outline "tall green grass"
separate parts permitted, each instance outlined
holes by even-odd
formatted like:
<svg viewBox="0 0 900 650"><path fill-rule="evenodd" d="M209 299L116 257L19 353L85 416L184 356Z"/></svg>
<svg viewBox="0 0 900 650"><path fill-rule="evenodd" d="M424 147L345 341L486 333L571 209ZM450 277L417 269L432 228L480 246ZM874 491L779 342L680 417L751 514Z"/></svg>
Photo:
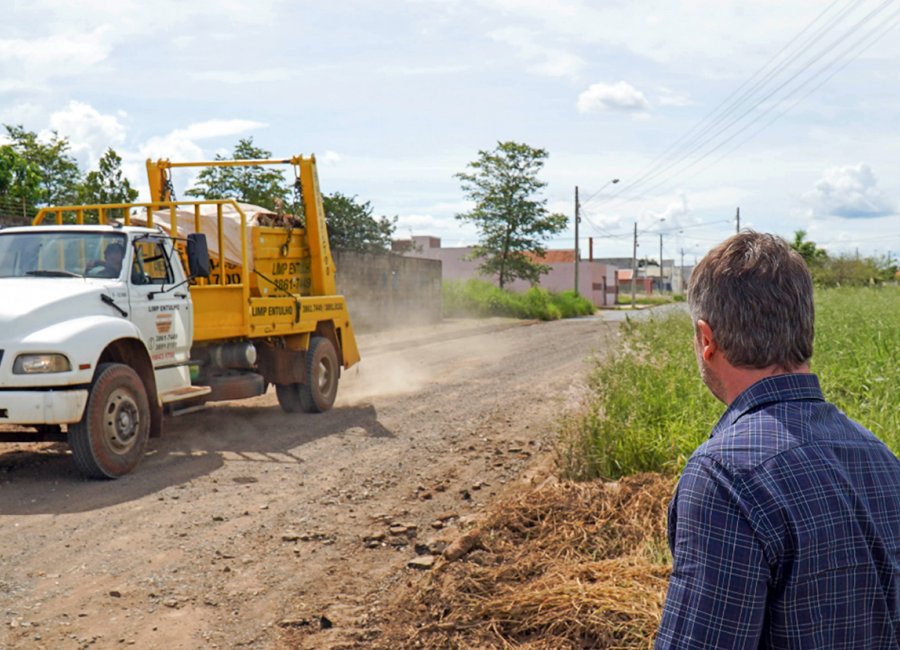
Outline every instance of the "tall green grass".
<svg viewBox="0 0 900 650"><path fill-rule="evenodd" d="M653 295L639 294L635 298L635 304L642 305L661 305L676 301L674 296L658 294ZM620 291L616 299L616 305L631 305L631 295L629 291Z"/></svg>
<svg viewBox="0 0 900 650"><path fill-rule="evenodd" d="M890 446L895 453L900 454L900 286L825 289L817 292L816 340L812 369L819 377L826 397L851 417L871 430Z"/></svg>
<svg viewBox="0 0 900 650"><path fill-rule="evenodd" d="M443 313L446 317L474 316L478 317L497 316L532 319L553 320L593 314L595 310L591 302L571 291L554 293L535 286L523 293L515 293L501 290L488 282L477 280L471 280L464 282L447 281L442 284Z"/></svg>
<svg viewBox="0 0 900 650"><path fill-rule="evenodd" d="M590 398L585 412L564 421L559 449L560 469L569 479L612 478L643 471L678 473L695 447L704 441L725 407L711 396L700 380L693 351L691 321L686 311L643 322L625 322L621 349L599 363L589 377ZM900 287L842 288L816 291L816 339L812 370L820 377L825 397L884 440L896 453L900 453L900 358Z"/></svg>

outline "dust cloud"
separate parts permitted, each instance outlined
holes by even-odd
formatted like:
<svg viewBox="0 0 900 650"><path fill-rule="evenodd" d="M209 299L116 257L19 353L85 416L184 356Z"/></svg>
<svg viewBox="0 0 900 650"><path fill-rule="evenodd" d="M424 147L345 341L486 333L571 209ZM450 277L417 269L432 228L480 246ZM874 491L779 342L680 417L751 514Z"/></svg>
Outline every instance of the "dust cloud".
<svg viewBox="0 0 900 650"><path fill-rule="evenodd" d="M396 396L417 392L434 379L434 373L412 360L388 355L379 355L373 358L365 358L355 366L342 372L336 406L355 406L370 402L376 398Z"/></svg>
<svg viewBox="0 0 900 650"><path fill-rule="evenodd" d="M442 325L401 330L392 330L360 336L360 349L362 361L342 374L337 401L337 406L355 406L380 398L404 395L427 390L430 384L452 382L455 377L471 376L472 369L501 359L511 352L511 346L502 331L485 331L485 321L468 321L446 322ZM497 323L486 325L492 329L497 329Z"/></svg>

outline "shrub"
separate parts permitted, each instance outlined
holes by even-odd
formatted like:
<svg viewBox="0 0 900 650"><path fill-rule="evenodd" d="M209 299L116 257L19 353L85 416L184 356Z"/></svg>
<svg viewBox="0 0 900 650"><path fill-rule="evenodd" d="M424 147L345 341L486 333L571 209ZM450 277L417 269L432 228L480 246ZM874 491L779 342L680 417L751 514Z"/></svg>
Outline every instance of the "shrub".
<svg viewBox="0 0 900 650"><path fill-rule="evenodd" d="M478 317L495 316L545 320L552 320L594 314L594 308L590 301L570 291L557 294L538 287L533 287L524 293L514 293L502 290L487 282L479 280L470 280L465 282L444 282L442 286L443 308L444 316L474 316Z"/></svg>

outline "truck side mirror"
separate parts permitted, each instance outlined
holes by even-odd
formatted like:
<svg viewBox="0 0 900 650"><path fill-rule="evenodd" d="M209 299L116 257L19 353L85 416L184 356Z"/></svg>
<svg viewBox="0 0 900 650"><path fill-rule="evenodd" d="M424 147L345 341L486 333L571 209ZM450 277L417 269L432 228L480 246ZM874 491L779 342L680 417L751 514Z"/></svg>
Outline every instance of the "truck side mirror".
<svg viewBox="0 0 900 650"><path fill-rule="evenodd" d="M211 274L207 240L205 234L199 233L192 233L187 235L187 250L188 270L191 277L199 277L208 278Z"/></svg>

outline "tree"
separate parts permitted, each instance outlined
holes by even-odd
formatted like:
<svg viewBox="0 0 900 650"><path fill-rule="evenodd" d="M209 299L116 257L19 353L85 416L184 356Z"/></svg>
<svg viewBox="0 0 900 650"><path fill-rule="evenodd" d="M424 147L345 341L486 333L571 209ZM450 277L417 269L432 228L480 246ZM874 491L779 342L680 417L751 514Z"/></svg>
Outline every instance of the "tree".
<svg viewBox="0 0 900 650"><path fill-rule="evenodd" d="M276 205L279 201L286 205L290 203L289 198L290 193L284 176L281 171L262 166L250 166L246 167L207 167L199 173L195 186L186 192L186 196L208 199L222 199L231 198L276 211ZM271 152L254 146L252 137L239 140L230 158L216 154L215 160L238 160L267 159L271 158Z"/></svg>
<svg viewBox="0 0 900 650"><path fill-rule="evenodd" d="M15 126L5 125L12 148L38 171L40 178L40 191L37 199L31 208L48 205L69 205L77 202L79 185L82 179L82 173L76 161L69 154L70 145L67 138L61 138L56 131L51 132L49 142L41 142L36 133L24 129L21 125Z"/></svg>
<svg viewBox="0 0 900 650"><path fill-rule="evenodd" d="M476 204L470 212L455 215L457 220L474 222L480 232L478 245L474 247L473 256L484 260L479 267L483 274L497 276L500 288L519 277L535 284L550 268L534 261L547 253L543 243L548 236L558 233L566 227L567 217L561 214L549 214L546 208L546 199L536 196L547 184L536 178L548 155L545 150L533 148L525 144L508 141L499 143L493 151L479 151L477 160L468 164L470 172L456 174L467 197Z"/></svg>
<svg viewBox="0 0 900 650"><path fill-rule="evenodd" d="M23 158L11 145L2 145L0 149L0 222L4 221L10 224L27 224L33 215L34 207L40 199L40 174L37 166Z"/></svg>
<svg viewBox="0 0 900 650"><path fill-rule="evenodd" d="M78 186L78 194L79 202L86 204L111 203L131 203L137 199L139 192L131 187L130 182L123 175L121 167L122 159L112 148L108 148L98 163L98 169L87 174L84 181Z"/></svg>
<svg viewBox="0 0 900 650"><path fill-rule="evenodd" d="M806 234L806 230L797 230L794 234L794 240L790 246L803 257L810 269L820 266L828 259L828 255L825 249L818 248L814 242L805 240Z"/></svg>
<svg viewBox="0 0 900 650"><path fill-rule="evenodd" d="M336 192L330 195L323 197L323 201L330 244L335 250L346 250L362 252L378 252L390 249L391 239L396 227L397 216L392 219L382 216L375 219L370 201L360 203L355 196L351 197Z"/></svg>

